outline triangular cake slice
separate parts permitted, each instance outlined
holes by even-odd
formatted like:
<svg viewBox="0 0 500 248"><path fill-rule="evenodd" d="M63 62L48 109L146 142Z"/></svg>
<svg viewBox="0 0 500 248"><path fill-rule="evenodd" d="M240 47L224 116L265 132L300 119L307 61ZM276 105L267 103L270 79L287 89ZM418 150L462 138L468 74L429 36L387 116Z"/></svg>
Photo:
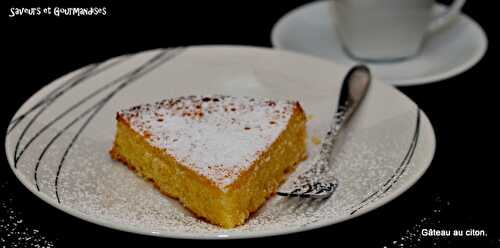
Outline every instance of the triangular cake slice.
<svg viewBox="0 0 500 248"><path fill-rule="evenodd" d="M250 214L255 211L276 191L288 172L294 169L296 164L306 158L306 117L299 103L295 101L275 100L267 100L247 97L215 96L190 96L164 100L156 103L137 106L117 113L117 131L111 154L112 158L121 161L143 177L153 182L161 192L178 200L196 215L212 223L228 228L243 224Z"/></svg>

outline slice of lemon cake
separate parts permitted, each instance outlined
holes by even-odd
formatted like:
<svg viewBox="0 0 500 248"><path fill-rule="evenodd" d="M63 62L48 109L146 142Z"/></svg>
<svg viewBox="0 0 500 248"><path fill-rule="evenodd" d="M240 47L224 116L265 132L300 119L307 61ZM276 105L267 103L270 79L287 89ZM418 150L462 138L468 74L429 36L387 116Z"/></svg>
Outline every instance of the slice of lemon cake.
<svg viewBox="0 0 500 248"><path fill-rule="evenodd" d="M230 228L244 223L251 213L255 211L276 191L288 172L294 169L296 164L306 158L306 117L298 102L281 100L277 101L252 98L214 95L215 96L192 96L169 99L153 104L140 105L117 113L117 128L115 140L110 153L113 159L121 161L141 176L153 182L160 191L169 196L177 199L197 216L225 228Z"/></svg>

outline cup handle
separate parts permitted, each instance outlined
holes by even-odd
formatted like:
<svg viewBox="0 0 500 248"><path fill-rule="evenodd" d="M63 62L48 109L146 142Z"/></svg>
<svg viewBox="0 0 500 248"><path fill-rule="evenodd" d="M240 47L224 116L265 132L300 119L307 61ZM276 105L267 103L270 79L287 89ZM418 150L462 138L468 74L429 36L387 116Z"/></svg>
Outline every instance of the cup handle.
<svg viewBox="0 0 500 248"><path fill-rule="evenodd" d="M455 0L446 12L435 17L434 18L430 24L428 30L430 33L438 31L452 22L456 17L460 15L461 11L462 8L466 1L467 0Z"/></svg>

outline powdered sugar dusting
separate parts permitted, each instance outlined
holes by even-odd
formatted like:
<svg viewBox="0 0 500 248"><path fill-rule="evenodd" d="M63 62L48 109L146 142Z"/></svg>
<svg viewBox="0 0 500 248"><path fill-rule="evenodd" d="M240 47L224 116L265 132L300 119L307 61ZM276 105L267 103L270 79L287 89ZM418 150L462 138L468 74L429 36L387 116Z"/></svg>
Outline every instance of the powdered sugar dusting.
<svg viewBox="0 0 500 248"><path fill-rule="evenodd" d="M119 112L120 116L127 121L134 130L147 138L150 144L163 150L191 169L213 181L219 188L223 189L235 181L241 172L247 169L263 150L270 146L285 128L297 103L292 101L275 101L245 97L238 97L214 95L212 96L194 96L174 98L155 103L138 106Z"/></svg>

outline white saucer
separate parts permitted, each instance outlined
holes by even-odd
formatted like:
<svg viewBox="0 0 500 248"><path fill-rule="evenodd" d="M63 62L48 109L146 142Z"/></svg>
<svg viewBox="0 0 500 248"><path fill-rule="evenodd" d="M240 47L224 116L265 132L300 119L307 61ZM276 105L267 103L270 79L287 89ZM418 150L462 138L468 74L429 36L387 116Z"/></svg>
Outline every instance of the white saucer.
<svg viewBox="0 0 500 248"><path fill-rule="evenodd" d="M481 59L487 48L487 38L482 28L472 19L462 14L453 24L438 32L428 37L419 56L400 62L382 63L363 63L368 64L377 78L384 82L394 85L403 86L423 84L442 80L456 75L467 70ZM274 48L294 51L308 54L332 60L337 63L349 66L359 62L346 55L341 46L333 26L334 25L327 1L319 1L304 5L288 13L277 22L272 31L271 37ZM440 5L434 10L437 12L444 11L447 7Z"/></svg>

